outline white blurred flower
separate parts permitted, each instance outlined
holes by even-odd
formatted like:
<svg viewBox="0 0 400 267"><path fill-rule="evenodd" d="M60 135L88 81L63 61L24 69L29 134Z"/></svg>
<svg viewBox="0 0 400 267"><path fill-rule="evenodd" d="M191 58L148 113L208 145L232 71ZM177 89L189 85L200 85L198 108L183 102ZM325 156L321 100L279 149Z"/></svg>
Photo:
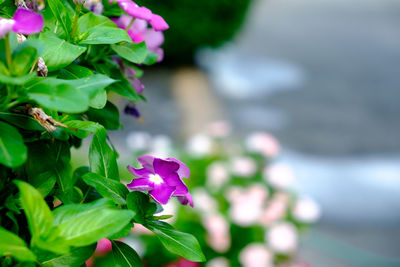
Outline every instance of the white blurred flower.
<svg viewBox="0 0 400 267"><path fill-rule="evenodd" d="M280 150L280 146L278 140L277 142L276 138L269 134L264 132L255 132L257 133L253 133L246 138L245 143L247 149L251 152L261 153L263 156L268 157L276 157Z"/></svg>
<svg viewBox="0 0 400 267"><path fill-rule="evenodd" d="M216 251L221 253L226 252L229 248L231 244L231 238L229 228L229 224L222 215L218 214L210 214L203 219L203 224L207 231L207 241L212 248Z"/></svg>
<svg viewBox="0 0 400 267"><path fill-rule="evenodd" d="M240 263L245 267L273 267L273 253L263 244L255 243L247 245L240 253L239 256Z"/></svg>
<svg viewBox="0 0 400 267"><path fill-rule="evenodd" d="M173 149L172 148L172 142L170 138L168 136L164 135L157 135L153 137L151 145L151 152L150 154L154 156L163 158L170 157Z"/></svg>
<svg viewBox="0 0 400 267"><path fill-rule="evenodd" d="M213 144L211 139L209 136L202 134L198 134L193 136L188 140L186 147L187 151L190 155L191 155L195 157L202 157L211 154Z"/></svg>
<svg viewBox="0 0 400 267"><path fill-rule="evenodd" d="M211 123L207 125L207 131L210 135L211 136L219 138L224 138L230 135L231 131L231 124L227 121L222 120L220 121L216 121Z"/></svg>
<svg viewBox="0 0 400 267"><path fill-rule="evenodd" d="M229 214L233 222L239 225L244 226L248 226L258 222L262 214L264 204L266 200L268 195L268 191L264 186L256 184L248 189L243 189L235 187L228 190L227 195L231 205L229 210Z"/></svg>
<svg viewBox="0 0 400 267"><path fill-rule="evenodd" d="M231 171L234 175L247 178L250 177L255 174L255 173L257 169L257 165L255 161L252 158L248 157L234 157L231 162Z"/></svg>
<svg viewBox="0 0 400 267"><path fill-rule="evenodd" d="M216 200L212 197L209 194L205 189L201 188L197 188L192 191L192 195L193 201L195 204L194 208L198 210L203 214L206 215L204 214L214 213L218 208L218 204Z"/></svg>
<svg viewBox="0 0 400 267"><path fill-rule="evenodd" d="M265 226L268 226L283 218L285 216L287 209L289 201L289 195L285 193L281 192L276 192L278 193L275 193L272 199L264 210L261 217L260 218L260 223Z"/></svg>
<svg viewBox="0 0 400 267"><path fill-rule="evenodd" d="M218 258L214 258L206 263L206 267L229 267L230 265L230 264L227 258L223 257L216 257Z"/></svg>
<svg viewBox="0 0 400 267"><path fill-rule="evenodd" d="M292 187L295 181L295 177L292 167L284 163L276 163L266 167L263 172L263 176L266 182L267 182L272 186L278 189L284 190L289 189Z"/></svg>
<svg viewBox="0 0 400 267"><path fill-rule="evenodd" d="M229 173L227 168L225 164L221 162L213 162L208 166L206 171L207 175L207 183L208 187L214 190L217 190L224 184L229 180Z"/></svg>
<svg viewBox="0 0 400 267"><path fill-rule="evenodd" d="M301 222L308 223L313 223L317 221L320 217L321 213L319 205L312 199L308 197L303 197L296 201L292 210L293 216L295 219Z"/></svg>
<svg viewBox="0 0 400 267"><path fill-rule="evenodd" d="M298 240L297 231L295 227L292 223L286 222L283 222L272 225L266 234L266 240L268 245L274 252L279 253L285 254L294 252L297 248L298 244Z"/></svg>
<svg viewBox="0 0 400 267"><path fill-rule="evenodd" d="M133 131L128 134L126 141L129 149L135 152L147 150L150 148L151 138L150 134L146 132L137 131Z"/></svg>

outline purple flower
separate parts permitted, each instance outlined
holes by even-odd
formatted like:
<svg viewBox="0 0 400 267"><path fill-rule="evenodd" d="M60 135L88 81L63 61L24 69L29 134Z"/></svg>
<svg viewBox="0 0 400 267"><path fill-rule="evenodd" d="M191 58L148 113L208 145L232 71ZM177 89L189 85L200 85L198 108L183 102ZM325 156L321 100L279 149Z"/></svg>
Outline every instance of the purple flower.
<svg viewBox="0 0 400 267"><path fill-rule="evenodd" d="M124 109L124 113L128 115L130 115L136 118L140 118L140 113L136 106L133 102L131 102L127 104Z"/></svg>
<svg viewBox="0 0 400 267"><path fill-rule="evenodd" d="M37 14L33 11L21 8L18 8L14 15L12 19L6 19L0 18L0 39L6 34L11 31L18 33L27 35L40 32L42 30L44 23L43 17L39 14Z"/></svg>
<svg viewBox="0 0 400 267"><path fill-rule="evenodd" d="M149 191L149 194L158 202L162 204L166 204L172 196L177 196L179 201L185 205L189 203L193 208L193 202L190 194L185 184L183 183L182 178L190 178L190 171L187 166L176 158L168 158L164 159L158 158L148 155L138 156L138 161L142 164L143 168L137 169L129 165L127 167L130 172L139 179L133 179L131 183L127 185L128 189L139 191Z"/></svg>
<svg viewBox="0 0 400 267"><path fill-rule="evenodd" d="M131 38L133 42L138 43L145 41L148 49L158 55L158 59L157 62L160 62L163 58L163 51L160 47L164 41L164 37L163 32L157 31L153 28L148 28L148 24L146 20L140 19L135 19L131 26L127 32ZM133 18L127 15L125 15L113 20L119 28L126 29L129 25L132 19Z"/></svg>
<svg viewBox="0 0 400 267"><path fill-rule="evenodd" d="M150 24L154 29L156 31L163 31L168 29L169 27L168 25L162 17L156 14L154 14L148 9L144 7L140 7L134 2L130 0L115 0L122 9L128 14L134 18L141 19L142 19L150 23ZM114 1L114 0L110 0L110 4Z"/></svg>

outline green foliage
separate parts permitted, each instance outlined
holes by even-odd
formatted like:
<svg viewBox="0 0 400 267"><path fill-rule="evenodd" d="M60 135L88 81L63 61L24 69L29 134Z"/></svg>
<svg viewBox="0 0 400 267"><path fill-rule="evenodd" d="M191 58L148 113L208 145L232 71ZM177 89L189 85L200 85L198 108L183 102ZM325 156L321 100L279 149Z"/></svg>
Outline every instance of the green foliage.
<svg viewBox="0 0 400 267"><path fill-rule="evenodd" d="M138 102L145 98L137 94L126 74L126 67L134 69L138 78L143 72L138 65L150 65L156 62L155 53L149 52L145 43L133 43L127 32L117 27L108 17L96 15L82 7L77 1L61 0L48 0L40 13L44 19L44 29L39 33L29 35L26 41L19 44L16 33L8 33L0 41L0 239L0 266L81 266L93 253L99 240L106 238L111 240L123 238L128 235L135 223L147 224L165 240L170 235L177 243L182 236L182 244L193 245L194 241L186 235L169 230L160 230L157 221L164 218L153 215L161 209L146 193L130 192L121 181L118 169L118 154L108 136L107 130L118 130L121 126L118 108L109 101L108 92L114 92L131 101ZM120 241L112 241L112 251L109 256L111 266L142 266L140 258L132 248ZM71 148L79 148L85 138L92 138L87 159L82 161L82 166L73 170L71 162ZM0 0L0 19L12 17L16 9L12 1ZM182 255L186 255L195 260L201 260L197 246L192 254L169 241L168 246Z"/></svg>

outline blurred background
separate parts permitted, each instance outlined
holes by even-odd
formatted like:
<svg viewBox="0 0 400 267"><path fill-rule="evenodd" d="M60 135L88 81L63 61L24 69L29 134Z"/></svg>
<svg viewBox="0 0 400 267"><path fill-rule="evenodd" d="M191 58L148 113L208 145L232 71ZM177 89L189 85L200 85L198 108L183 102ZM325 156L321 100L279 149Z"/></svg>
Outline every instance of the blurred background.
<svg viewBox="0 0 400 267"><path fill-rule="evenodd" d="M144 92L147 102L136 105L142 115L140 120L124 115L120 118L125 125L124 131L114 132L111 138L123 156L129 154L125 139L131 131L146 131L153 135L166 134L179 143L192 135L205 130L206 125L217 120L226 120L232 124L233 134L240 138L254 131L264 131L273 134L284 148L278 159L291 165L296 175L295 191L311 196L321 206L322 216L313 229L300 239L300 257L313 266L400 266L400 106L398 102L400 78L400 2L396 0L237 0L223 1L151 0L144 4L164 17L171 27L165 34L165 61L146 71L141 81L146 87ZM120 102L121 112L126 103Z"/></svg>

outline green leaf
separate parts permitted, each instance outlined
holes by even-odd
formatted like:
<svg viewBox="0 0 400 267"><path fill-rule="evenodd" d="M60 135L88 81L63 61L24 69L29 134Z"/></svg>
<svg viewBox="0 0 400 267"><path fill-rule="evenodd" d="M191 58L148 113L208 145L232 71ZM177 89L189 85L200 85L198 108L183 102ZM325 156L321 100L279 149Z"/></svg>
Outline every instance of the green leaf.
<svg viewBox="0 0 400 267"><path fill-rule="evenodd" d="M0 163L8 167L16 167L22 165L26 161L27 155L27 148L24 143L23 139L20 133L12 126L6 123L0 121Z"/></svg>
<svg viewBox="0 0 400 267"><path fill-rule="evenodd" d="M47 108L63 112L76 113L80 113L85 111L88 109L89 101L88 95L84 92L75 88L69 84L61 84L55 79L45 79L38 83L37 83L28 90L28 94L30 98L34 100L41 105Z"/></svg>
<svg viewBox="0 0 400 267"><path fill-rule="evenodd" d="M191 261L196 262L202 262L206 260L204 255L198 242L195 237L189 234L180 232L176 230L171 226L164 222L158 221L154 221L144 225L149 229L154 232L159 239L166 248L171 252L179 255Z"/></svg>
<svg viewBox="0 0 400 267"><path fill-rule="evenodd" d="M112 241L112 252L111 252L114 259L114 263L113 266L126 267L134 267L143 266L143 264L139 256L133 248L132 248L128 245L122 242L118 241Z"/></svg>
<svg viewBox="0 0 400 267"><path fill-rule="evenodd" d="M67 66L71 63L77 58L84 52L86 51L86 47L77 46L69 43L64 40L59 38L54 34L50 32L44 32L40 34L39 39L45 43L46 48L45 52L42 56L44 60L49 71L57 70Z"/></svg>
<svg viewBox="0 0 400 267"><path fill-rule="evenodd" d="M79 214L59 225L60 233L70 245L79 246L85 246L112 235L118 232L128 224L134 215L132 211L104 208L102 209L96 209Z"/></svg>
<svg viewBox="0 0 400 267"><path fill-rule="evenodd" d="M61 70L60 71L58 75L58 76L60 79L64 79L71 80L78 79L91 76L93 75L93 72L89 69L85 67L79 66L81 65L72 64Z"/></svg>
<svg viewBox="0 0 400 267"><path fill-rule="evenodd" d="M91 145L89 151L89 160L91 171L95 173L99 174L109 179L113 179L119 181L119 177L118 168L116 160L116 154L108 145L106 141L106 134L105 130L99 130L93 137Z"/></svg>
<svg viewBox="0 0 400 267"><path fill-rule="evenodd" d="M111 130L116 130L118 129L120 125L119 118L119 112L117 107L112 103L108 101L103 109L92 109L92 108L87 111L87 113L89 120L97 122L104 126L106 129Z"/></svg>
<svg viewBox="0 0 400 267"><path fill-rule="evenodd" d="M144 62L145 65L152 65L156 63L158 59L158 54L154 52L150 51L149 52Z"/></svg>
<svg viewBox="0 0 400 267"><path fill-rule="evenodd" d="M146 217L153 215L157 208L156 204L151 202L150 203L149 196L141 192L133 191L127 195L126 200L128 208L129 209L135 212L134 220L139 223L144 224L145 224L146 220Z"/></svg>
<svg viewBox="0 0 400 267"><path fill-rule="evenodd" d="M111 209L115 207L112 201L107 199L102 198L97 200L90 203L82 204L69 204L61 206L53 210L54 225L58 225L74 218L83 214L109 208Z"/></svg>
<svg viewBox="0 0 400 267"><path fill-rule="evenodd" d="M6 121L7 122L15 126L26 130L37 131L42 131L44 130L36 120L35 120L31 117L25 115L13 113L4 112L0 112L0 120Z"/></svg>
<svg viewBox="0 0 400 267"><path fill-rule="evenodd" d="M31 241L31 246L36 247L58 253L65 253L69 250L63 239L58 236L58 229L53 227L53 218L50 210L39 191L27 183L19 180L13 180L19 189L20 193L20 199L21 205L25 213L32 238Z"/></svg>
<svg viewBox="0 0 400 267"><path fill-rule="evenodd" d="M16 53L13 57L12 65L10 70L12 74L17 75L15 76L20 76L28 74L29 70L30 70L37 59L37 50L33 47L26 47Z"/></svg>
<svg viewBox="0 0 400 267"><path fill-rule="evenodd" d="M76 131L70 130L71 133L78 137L82 139L85 138L91 134L96 132L102 129L104 129L103 126L98 123L90 121L71 120L73 121L68 121L64 122L64 124L72 128L79 129Z"/></svg>
<svg viewBox="0 0 400 267"><path fill-rule="evenodd" d="M121 42L132 42L131 38L129 36L125 30L118 28L114 27L110 27L100 26L99 27L95 27L88 30L87 33L79 43L82 44L113 44Z"/></svg>
<svg viewBox="0 0 400 267"><path fill-rule="evenodd" d="M32 79L32 78L36 77L36 73L32 73L19 77L13 77L2 74L0 74L0 83L15 85L22 85L26 83Z"/></svg>
<svg viewBox="0 0 400 267"><path fill-rule="evenodd" d="M72 30L71 25L72 27L72 19L73 15L71 11L64 5L64 3L59 0L48 0L47 2L53 14L57 19L58 22L64 30L67 36L70 36Z"/></svg>
<svg viewBox="0 0 400 267"><path fill-rule="evenodd" d="M41 193L43 197L46 197L53 189L57 179L53 171L47 171L35 176L34 176L29 179L29 182Z"/></svg>
<svg viewBox="0 0 400 267"><path fill-rule="evenodd" d="M125 199L127 194L128 194L128 190L125 185L122 184L118 181L109 179L95 173L86 173L82 178L87 184L94 187L99 193L101 195L106 198L112 199L115 203L120 204L127 204Z"/></svg>
<svg viewBox="0 0 400 267"><path fill-rule="evenodd" d="M126 78L121 77L121 78L117 83L113 84L107 88L126 98L134 102L138 102L139 100L139 98L135 90L128 80L124 79Z"/></svg>
<svg viewBox="0 0 400 267"><path fill-rule="evenodd" d="M35 255L29 249L21 238L14 234L0 227L0 256L11 256L15 258L20 261L35 261L36 259Z"/></svg>
<svg viewBox="0 0 400 267"><path fill-rule="evenodd" d="M116 28L116 24L113 22L107 17L99 15L97 15L91 12L89 12L79 18L78 23L79 27L80 35L82 35L90 30L94 28L101 27L112 27Z"/></svg>
<svg viewBox="0 0 400 267"><path fill-rule="evenodd" d="M85 262L94 252L96 248L96 244L94 244L89 246L83 247L77 247L72 249L69 253L61 255L52 255L55 256L47 260L41 262L41 266L48 267L77 267L82 266Z"/></svg>
<svg viewBox="0 0 400 267"><path fill-rule="evenodd" d="M146 45L144 41L140 43L127 43L120 45L115 44L111 45L111 47L118 55L127 60L133 63L139 64L144 63L148 53L148 50Z"/></svg>

